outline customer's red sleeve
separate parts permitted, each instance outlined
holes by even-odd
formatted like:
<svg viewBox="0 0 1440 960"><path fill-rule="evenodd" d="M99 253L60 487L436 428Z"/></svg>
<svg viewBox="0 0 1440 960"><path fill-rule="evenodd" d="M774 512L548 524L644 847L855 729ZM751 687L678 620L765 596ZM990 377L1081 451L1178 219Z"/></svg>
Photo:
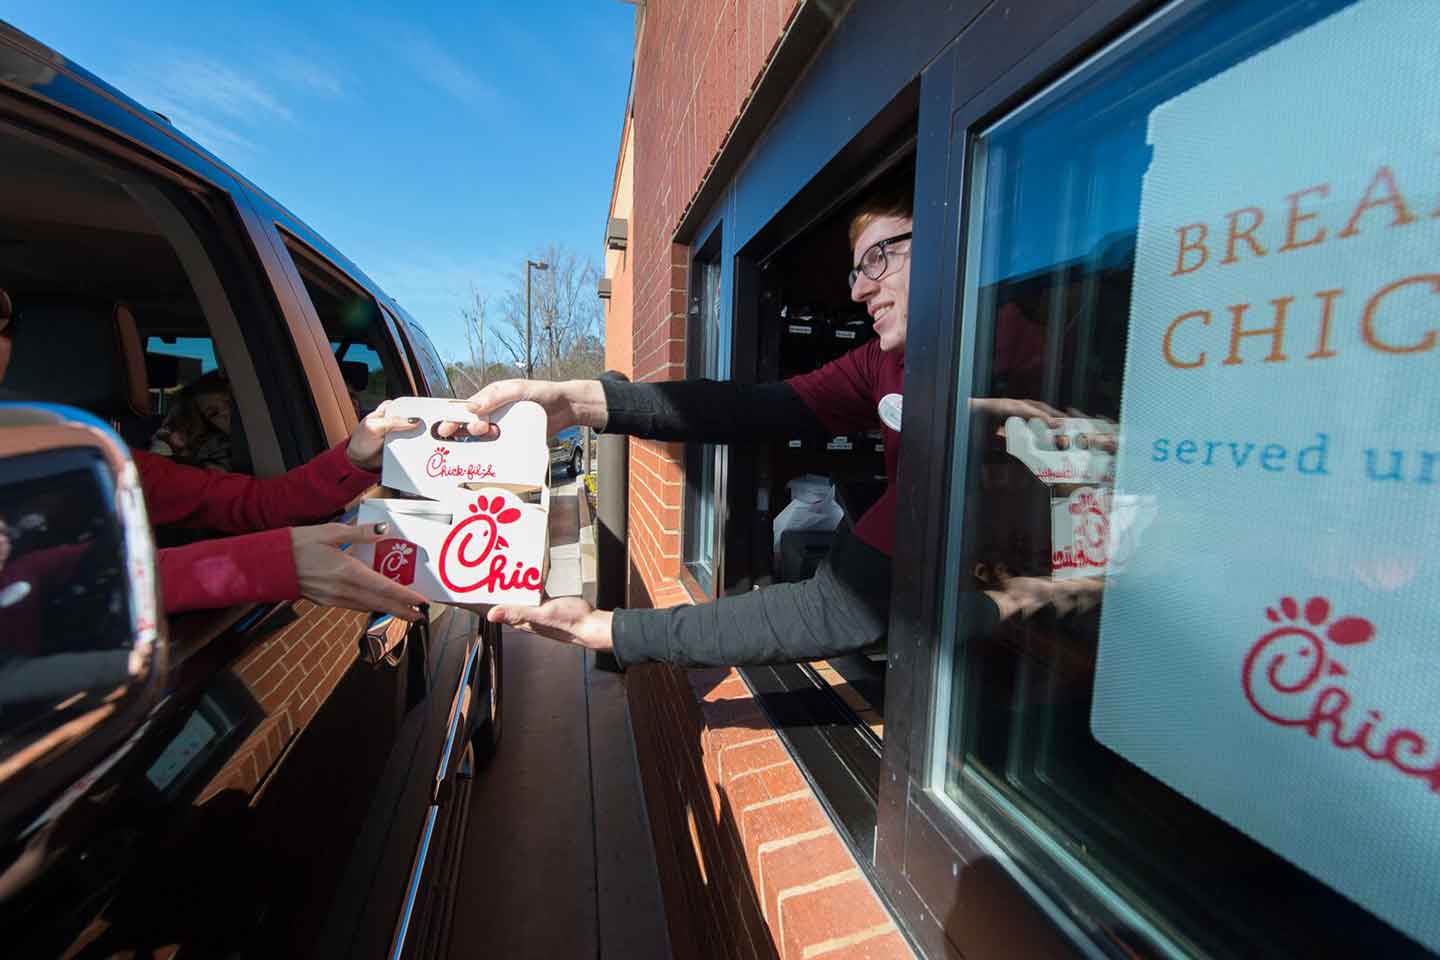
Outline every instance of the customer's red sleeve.
<svg viewBox="0 0 1440 960"><path fill-rule="evenodd" d="M299 598L299 588L289 528L206 541L159 551L159 573L164 610L169 614L198 609L217 609L241 603L279 602Z"/></svg>
<svg viewBox="0 0 1440 960"><path fill-rule="evenodd" d="M159 573L165 612L220 608L240 603L275 602L296 599L300 594L288 527L326 520L379 480L378 475L351 465L343 442L306 464L275 478L259 478L181 465L146 451L132 450L152 524L207 528L227 532L264 531L243 536L216 539L159 551Z"/></svg>
<svg viewBox="0 0 1440 960"><path fill-rule="evenodd" d="M158 525L178 525L238 533L316 522L340 513L349 502L380 479L377 474L359 469L349 462L343 442L306 464L275 478L258 478L177 464L164 457L138 450L131 451L140 475L151 522Z"/></svg>

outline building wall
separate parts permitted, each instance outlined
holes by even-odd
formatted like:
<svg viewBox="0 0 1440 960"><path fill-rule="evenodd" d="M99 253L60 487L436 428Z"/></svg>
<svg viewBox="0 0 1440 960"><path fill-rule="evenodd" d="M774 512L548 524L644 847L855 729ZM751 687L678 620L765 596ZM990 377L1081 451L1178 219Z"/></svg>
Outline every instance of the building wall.
<svg viewBox="0 0 1440 960"><path fill-rule="evenodd" d="M742 677L732 670L688 671L653 665L629 671L627 691L675 956L685 958L910 957L911 952ZM631 124L634 164L629 268L633 279L633 380L658 381L684 378L689 248L671 241L806 0L649 0L639 12ZM683 444L630 440L628 543L628 605L664 607L692 601L680 578L684 483Z"/></svg>
<svg viewBox="0 0 1440 960"><path fill-rule="evenodd" d="M612 281L611 298L604 305L605 327L605 369L620 372L633 379L633 332L634 328L632 251L634 231L633 210L634 153L633 146L633 113L628 103L609 213L610 218L621 218L627 221L630 233L630 239L625 250L604 249L604 276Z"/></svg>
<svg viewBox="0 0 1440 960"><path fill-rule="evenodd" d="M649 381L677 379L684 377L688 248L671 244L671 239L803 0L650 0L637 41L634 93L635 190L634 195L634 379ZM629 526L632 563L650 596L678 599L685 595L675 581L680 568L682 447L677 444L633 442Z"/></svg>

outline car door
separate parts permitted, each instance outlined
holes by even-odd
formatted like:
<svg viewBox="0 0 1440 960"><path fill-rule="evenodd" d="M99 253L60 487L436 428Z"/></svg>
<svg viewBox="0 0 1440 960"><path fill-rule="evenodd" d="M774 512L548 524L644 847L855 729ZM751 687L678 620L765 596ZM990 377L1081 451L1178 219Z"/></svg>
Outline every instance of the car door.
<svg viewBox="0 0 1440 960"><path fill-rule="evenodd" d="M475 673L474 629L455 615L413 628L307 601L245 605L170 617L164 695L108 764L83 772L62 796L8 821L0 922L15 935L6 953L108 957L117 953L312 956L385 954L403 925L417 843L468 732L467 680ZM13 31L0 31L0 149L5 153L4 233L25 238L0 250L0 285L16 303L15 330L29 332L6 377L42 400L92 409L133 446L202 435L230 470L272 477L341 441L355 421L339 360L315 340L248 189L232 174L86 74ZM198 384L222 391L223 444L207 429L172 418ZM179 525L160 525L156 534L165 549L197 549L216 534ZM46 501L16 517L39 530L54 529L64 505ZM46 621L45 642L64 647L81 627L57 615ZM391 362L399 390L414 387L403 356ZM370 374L365 344L350 346Z"/></svg>

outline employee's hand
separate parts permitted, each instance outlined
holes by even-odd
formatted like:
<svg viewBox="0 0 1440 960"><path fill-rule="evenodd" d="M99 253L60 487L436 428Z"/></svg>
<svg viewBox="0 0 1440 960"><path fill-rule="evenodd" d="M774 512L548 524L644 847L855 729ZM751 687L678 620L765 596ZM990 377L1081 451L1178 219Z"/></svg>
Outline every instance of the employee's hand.
<svg viewBox="0 0 1440 960"><path fill-rule="evenodd" d="M612 612L597 610L580 597L563 597L547 601L537 607L498 605L491 608L486 615L488 622L505 624L563 642L598 651L608 652L613 649L612 630Z"/></svg>
<svg viewBox="0 0 1440 960"><path fill-rule="evenodd" d="M1002 620L1018 615L1027 618L1052 605L1057 614L1063 616L1072 612L1087 612L1102 600L1105 582L1103 577L1086 577L1058 580L1047 577L1024 576L1003 579L999 590L985 590L986 595L996 604Z"/></svg>
<svg viewBox="0 0 1440 960"><path fill-rule="evenodd" d="M417 621L424 615L416 608L428 602L422 595L383 576L339 548L343 543L376 543L386 535L386 523L358 527L337 523L312 526L290 528L294 561L301 595L320 605L341 607L359 611L388 613L408 621Z"/></svg>
<svg viewBox="0 0 1440 960"><path fill-rule="evenodd" d="M515 401L528 400L540 404L547 414L549 436L569 427L580 425L602 430L608 421L608 411L603 390L598 380L572 380L558 382L514 379L490 383L465 401L466 407L480 419L467 425L451 422L441 423L436 432L443 437L452 436L463 427L475 436L494 436L499 432L487 417L496 410Z"/></svg>
<svg viewBox="0 0 1440 960"><path fill-rule="evenodd" d="M986 415L998 420L1000 424L996 431L997 436L1004 437L1004 421L1011 416L1017 416L1027 421L1039 418L1053 429L1059 427L1064 416L1060 411L1042 401L1010 398L970 398L969 407L973 412Z"/></svg>
<svg viewBox="0 0 1440 960"><path fill-rule="evenodd" d="M368 415L360 420L347 448L347 457L355 467L371 472L380 471L384 437L389 431L411 428L420 422L414 419L388 416L386 411L391 401L384 401Z"/></svg>

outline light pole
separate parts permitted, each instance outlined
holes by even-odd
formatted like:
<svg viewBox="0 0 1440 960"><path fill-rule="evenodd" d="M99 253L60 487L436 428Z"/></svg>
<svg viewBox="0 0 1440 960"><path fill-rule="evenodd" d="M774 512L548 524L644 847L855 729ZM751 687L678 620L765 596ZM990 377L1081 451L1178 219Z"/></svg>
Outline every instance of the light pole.
<svg viewBox="0 0 1440 960"><path fill-rule="evenodd" d="M532 345L533 335L531 316L531 269L546 270L550 267L547 262L539 262L527 259L526 264L526 365L525 375L527 379L533 379L533 349Z"/></svg>

